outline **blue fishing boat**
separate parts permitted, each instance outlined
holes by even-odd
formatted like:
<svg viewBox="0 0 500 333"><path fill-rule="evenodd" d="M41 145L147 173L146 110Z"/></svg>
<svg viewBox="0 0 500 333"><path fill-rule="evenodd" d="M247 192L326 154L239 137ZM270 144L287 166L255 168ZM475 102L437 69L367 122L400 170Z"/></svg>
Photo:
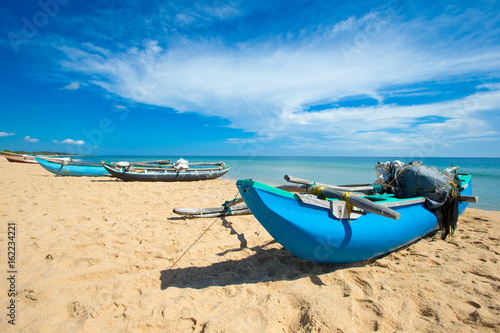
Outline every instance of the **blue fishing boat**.
<svg viewBox="0 0 500 333"><path fill-rule="evenodd" d="M67 176L109 176L109 174L103 166L99 163L88 163L76 162L71 160L65 159L60 159L36 157L36 161L45 169L50 172L58 175Z"/></svg>
<svg viewBox="0 0 500 333"><path fill-rule="evenodd" d="M252 180L238 180L237 185L242 197L252 213L277 242L297 257L314 262L339 264L359 262L380 257L413 243L426 236L434 233L443 228L434 211L428 208L425 197L398 198L393 194L376 194L359 196L360 200L372 202L372 206L381 208L381 212L375 213L353 207L344 199L320 199L315 195L293 193ZM471 196L471 175L456 174L458 195L455 210L459 215L464 211L468 203L464 201L475 202L476 198ZM387 217L385 210L393 212L392 219ZM324 187L314 186L317 195Z"/></svg>

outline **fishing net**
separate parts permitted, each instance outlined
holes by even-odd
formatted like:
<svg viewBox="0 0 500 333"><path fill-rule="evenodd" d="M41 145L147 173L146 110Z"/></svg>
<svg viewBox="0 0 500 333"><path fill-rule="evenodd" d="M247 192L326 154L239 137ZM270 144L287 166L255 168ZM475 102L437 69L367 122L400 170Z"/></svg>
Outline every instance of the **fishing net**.
<svg viewBox="0 0 500 333"><path fill-rule="evenodd" d="M376 165L378 179L378 183L384 186L386 192L392 193L399 198L426 197L426 206L436 215L441 228L443 230L442 237L444 240L448 235L453 233L457 225L458 215L458 190L460 187L460 181L455 173L442 171L433 166L426 166L420 161L413 161L408 164L402 163L398 161L382 163Z"/></svg>

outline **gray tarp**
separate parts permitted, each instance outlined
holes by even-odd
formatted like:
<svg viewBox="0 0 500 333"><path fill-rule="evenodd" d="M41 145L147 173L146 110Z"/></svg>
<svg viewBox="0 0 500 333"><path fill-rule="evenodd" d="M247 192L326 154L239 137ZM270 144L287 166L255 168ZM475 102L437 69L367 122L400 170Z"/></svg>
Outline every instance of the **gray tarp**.
<svg viewBox="0 0 500 333"><path fill-rule="evenodd" d="M414 161L407 165L395 166L391 168L391 178L390 187L392 187L394 195L401 198L406 198L422 196L427 199L426 204L429 209L435 209L443 205L452 194L454 184L459 188L460 182L453 173L449 174L442 171L433 166L421 165L420 161Z"/></svg>
<svg viewBox="0 0 500 333"><path fill-rule="evenodd" d="M385 184L397 197L406 198L421 196L426 198L426 206L434 212L443 231L442 235L442 239L453 233L457 225L458 215L458 196L454 195L454 191L460 191L460 182L455 174L441 171L435 167L422 165L421 161L414 161L408 164L404 164L395 162L389 163L387 173L388 179L385 179Z"/></svg>

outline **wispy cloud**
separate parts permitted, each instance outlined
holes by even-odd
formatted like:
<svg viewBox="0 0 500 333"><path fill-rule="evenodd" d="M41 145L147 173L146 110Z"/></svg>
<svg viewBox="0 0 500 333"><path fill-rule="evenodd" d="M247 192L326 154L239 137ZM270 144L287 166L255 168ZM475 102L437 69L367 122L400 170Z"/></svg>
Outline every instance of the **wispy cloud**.
<svg viewBox="0 0 500 333"><path fill-rule="evenodd" d="M4 131L0 132L0 137L4 137L11 136L15 135L15 133L11 133L3 132Z"/></svg>
<svg viewBox="0 0 500 333"><path fill-rule="evenodd" d="M40 141L39 140L38 138L31 138L30 136L26 136L22 139L26 142L32 143L36 143Z"/></svg>
<svg viewBox="0 0 500 333"><path fill-rule="evenodd" d="M69 139L69 138L67 139L62 141L54 140L53 139L53 143L60 144L65 144L78 145L82 145L86 143L82 140L77 140Z"/></svg>

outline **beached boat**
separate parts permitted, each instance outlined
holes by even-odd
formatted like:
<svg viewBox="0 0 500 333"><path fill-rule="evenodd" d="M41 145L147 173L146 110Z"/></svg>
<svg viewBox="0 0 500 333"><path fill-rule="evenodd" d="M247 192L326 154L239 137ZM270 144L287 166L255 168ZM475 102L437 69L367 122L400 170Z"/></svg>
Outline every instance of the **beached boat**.
<svg viewBox="0 0 500 333"><path fill-rule="evenodd" d="M1 150L1 155L4 156L9 162L26 163L35 164L39 163L35 160L35 156L31 155L24 154L20 154L2 151Z"/></svg>
<svg viewBox="0 0 500 333"><path fill-rule="evenodd" d="M36 161L45 169L50 172L58 175L69 176L109 176L109 174L103 166L99 163L88 163L76 162L71 160L58 158L44 157L36 157Z"/></svg>
<svg viewBox="0 0 500 333"><path fill-rule="evenodd" d="M324 263L353 263L379 257L411 244L426 236L434 233L443 228L434 212L427 208L425 197L398 198L393 194L364 195L356 198L370 202L375 209L371 212L354 207L352 212L346 201L331 198L324 200L310 194L296 194L271 186L251 180L238 180L237 186L245 202L253 214L274 239L293 254L305 260ZM469 202L477 202L477 198L471 196L471 175L456 174L460 182L459 188L458 215L463 212ZM326 187L304 185L315 193L328 192ZM386 213L376 212L379 208L391 211L392 220Z"/></svg>
<svg viewBox="0 0 500 333"><path fill-rule="evenodd" d="M193 181L215 179L221 177L231 169L232 165L226 166L224 162L212 163L188 163L184 160L180 163L177 162L172 165L166 166L158 166L138 165L130 164L126 162L121 162L113 164L106 163L102 163L103 166L111 175L126 181L161 181L165 182L184 181Z"/></svg>

